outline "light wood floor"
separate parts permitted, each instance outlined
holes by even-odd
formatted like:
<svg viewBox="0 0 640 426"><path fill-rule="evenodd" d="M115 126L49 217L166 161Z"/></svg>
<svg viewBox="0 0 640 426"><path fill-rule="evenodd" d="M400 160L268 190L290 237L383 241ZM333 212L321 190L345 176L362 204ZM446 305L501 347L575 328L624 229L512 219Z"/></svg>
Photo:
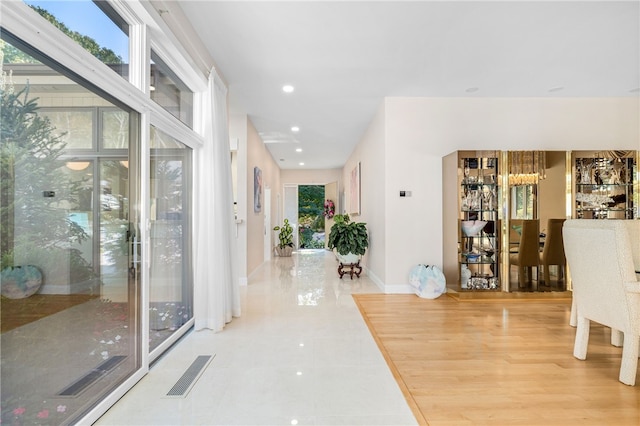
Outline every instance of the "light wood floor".
<svg viewBox="0 0 640 426"><path fill-rule="evenodd" d="M420 424L439 425L640 425L640 372L636 387L626 386L618 381L622 349L610 346L610 331L592 322L587 361L576 360L572 355L575 329L569 326L570 300L458 300L445 296L432 300L419 298L413 295L371 295L353 295L360 310Z"/></svg>

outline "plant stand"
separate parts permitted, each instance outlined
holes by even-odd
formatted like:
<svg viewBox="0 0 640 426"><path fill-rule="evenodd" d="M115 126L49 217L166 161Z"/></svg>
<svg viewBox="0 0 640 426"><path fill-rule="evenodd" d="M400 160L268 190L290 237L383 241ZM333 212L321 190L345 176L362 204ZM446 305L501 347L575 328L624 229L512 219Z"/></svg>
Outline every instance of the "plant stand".
<svg viewBox="0 0 640 426"><path fill-rule="evenodd" d="M340 262L338 268L338 272L340 276L340 279L342 279L343 275L347 273L349 274L352 280L354 274L359 278L363 268L359 265L360 259L355 263L349 263L343 264L345 263Z"/></svg>

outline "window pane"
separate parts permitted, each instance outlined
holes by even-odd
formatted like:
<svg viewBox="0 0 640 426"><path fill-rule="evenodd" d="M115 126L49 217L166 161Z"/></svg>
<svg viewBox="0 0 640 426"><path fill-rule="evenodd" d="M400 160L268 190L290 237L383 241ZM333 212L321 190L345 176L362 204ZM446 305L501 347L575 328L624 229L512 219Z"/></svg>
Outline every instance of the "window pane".
<svg viewBox="0 0 640 426"><path fill-rule="evenodd" d="M28 5L90 53L126 79L128 76L129 50L128 25L122 20L105 1L94 2L89 0L63 1L47 0L24 0Z"/></svg>
<svg viewBox="0 0 640 426"><path fill-rule="evenodd" d="M193 123L192 115L193 113L193 93L188 88L157 55L152 49L151 54L150 80L151 84L150 88L151 98L153 100L177 118L190 127L192 127Z"/></svg>
<svg viewBox="0 0 640 426"><path fill-rule="evenodd" d="M193 316L191 250L191 219L190 202L192 169L191 164L191 149L181 143L152 127L151 132L150 181L151 258L149 299L150 352L169 337Z"/></svg>
<svg viewBox="0 0 640 426"><path fill-rule="evenodd" d="M129 135L129 116L126 112L118 110L102 110L102 147L106 149L124 149L128 148Z"/></svg>
<svg viewBox="0 0 640 426"><path fill-rule="evenodd" d="M47 65L44 57L37 57L41 62L27 60L29 55L14 48L23 44L3 32L1 36L15 44L3 43L3 51L13 51L13 55L3 55L2 71L12 78L0 85L0 110L2 114L0 140L0 247L2 296L0 304L2 401L1 424L73 424L140 368L139 304L137 274L129 273L132 260L127 231L130 207L140 202L129 202L129 184L133 179L124 165L129 159L125 152L122 158L100 159L95 151L69 152L69 147L96 147L93 116L104 105L135 120L135 115L118 107L88 88L75 83ZM87 109L69 110L69 102L78 102Z"/></svg>
<svg viewBox="0 0 640 426"><path fill-rule="evenodd" d="M64 143L66 143L66 149L93 149L93 137L94 133L93 120L93 112L91 109L85 110L69 110L65 108L61 110L52 110L42 109L41 114L49 119L54 129L52 133Z"/></svg>

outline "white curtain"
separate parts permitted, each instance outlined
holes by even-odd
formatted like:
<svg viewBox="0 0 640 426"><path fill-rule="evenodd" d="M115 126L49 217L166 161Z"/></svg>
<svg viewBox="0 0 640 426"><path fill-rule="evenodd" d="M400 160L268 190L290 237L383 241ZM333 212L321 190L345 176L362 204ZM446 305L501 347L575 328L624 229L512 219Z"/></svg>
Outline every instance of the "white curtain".
<svg viewBox="0 0 640 426"><path fill-rule="evenodd" d="M237 254L234 230L234 221L231 166L227 111L227 89L214 69L209 76L208 90L204 102L204 143L197 155L197 176L195 180L195 257L194 314L196 330L207 329L221 331L226 324L241 314L237 265L236 260Z"/></svg>

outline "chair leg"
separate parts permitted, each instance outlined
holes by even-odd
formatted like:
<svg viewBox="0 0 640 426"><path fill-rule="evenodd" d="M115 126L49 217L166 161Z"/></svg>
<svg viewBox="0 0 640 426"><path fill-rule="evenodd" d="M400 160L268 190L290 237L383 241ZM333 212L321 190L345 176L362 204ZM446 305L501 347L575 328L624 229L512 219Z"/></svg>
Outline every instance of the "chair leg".
<svg viewBox="0 0 640 426"><path fill-rule="evenodd" d="M518 269L518 279L520 289L525 287L524 278L525 280L525 267L521 266L519 266Z"/></svg>
<svg viewBox="0 0 640 426"><path fill-rule="evenodd" d="M550 273L549 268L549 264L544 264L543 267L544 281L546 286L551 287Z"/></svg>
<svg viewBox="0 0 640 426"><path fill-rule="evenodd" d="M572 301L570 316L570 320L569 325L573 327L577 327L577 307L575 297L574 298L573 296Z"/></svg>
<svg viewBox="0 0 640 426"><path fill-rule="evenodd" d="M576 335L574 345L574 350L573 354L577 359L584 360L586 359L589 336L590 324L590 320L584 317L578 316L577 320L577 324Z"/></svg>
<svg viewBox="0 0 640 426"><path fill-rule="evenodd" d="M636 333L637 334L628 333L624 339L625 342L623 346L621 369L620 370L619 380L623 383L631 386L635 385L638 360L638 355L639 347L638 342L640 339L640 335Z"/></svg>
<svg viewBox="0 0 640 426"><path fill-rule="evenodd" d="M611 331L611 345L618 347L622 347L623 346L624 336L623 332L619 330L616 330L612 328Z"/></svg>

